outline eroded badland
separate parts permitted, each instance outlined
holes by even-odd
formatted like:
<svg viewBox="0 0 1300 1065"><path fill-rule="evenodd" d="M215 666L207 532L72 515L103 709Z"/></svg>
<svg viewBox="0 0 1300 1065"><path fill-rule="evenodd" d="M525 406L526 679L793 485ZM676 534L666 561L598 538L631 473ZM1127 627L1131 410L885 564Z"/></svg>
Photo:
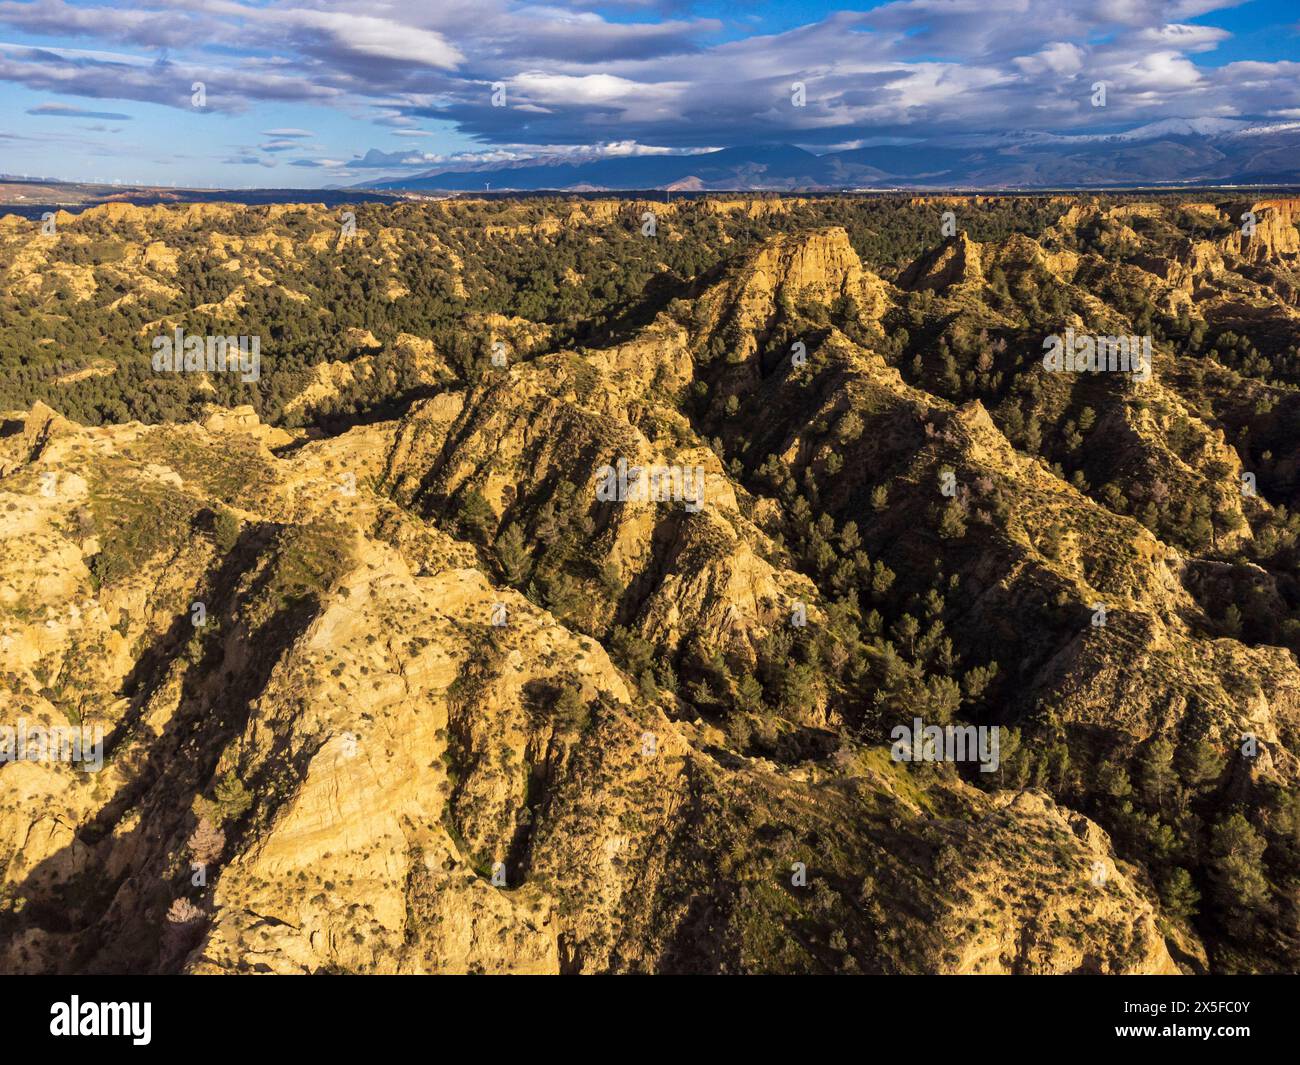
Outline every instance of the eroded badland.
<svg viewBox="0 0 1300 1065"><path fill-rule="evenodd" d="M103 729L103 768L45 757L0 764L0 970L12 972L1281 972L1300 966L1300 354L1300 200L1140 197L452 201L355 207L355 233L322 206L101 207L41 222L0 221L0 726ZM895 758L890 734L916 722L1000 729L996 771L968 761ZM153 339L188 334L260 338L260 375L155 368ZM1044 338L1150 337L1150 374L1045 369ZM641 491L617 481L618 463L659 473Z"/></svg>

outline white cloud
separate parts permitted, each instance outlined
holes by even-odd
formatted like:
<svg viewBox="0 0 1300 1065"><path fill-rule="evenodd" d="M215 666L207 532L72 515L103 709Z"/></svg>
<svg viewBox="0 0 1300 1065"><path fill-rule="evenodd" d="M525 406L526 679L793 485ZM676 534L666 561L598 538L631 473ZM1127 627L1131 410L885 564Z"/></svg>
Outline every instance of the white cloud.
<svg viewBox="0 0 1300 1065"><path fill-rule="evenodd" d="M271 4L241 0L192 0L145 12L56 0L0 1L0 23L52 40L76 38L99 50L0 44L0 79L83 99L146 101L189 110L189 81L205 81L210 111L240 111L271 101L318 104L372 116L395 137L424 139L428 121L447 123L487 146L540 145L613 154L701 148L708 145L784 141L827 146L884 137L939 136L1020 128L1066 132L1179 118L1284 115L1300 107L1296 63L1203 63L1230 35L1211 21L1235 0L900 0L866 11L842 11L784 32L715 41L716 21L654 17L651 0L608 19L594 1L565 5L510 0L292 0ZM263 130L265 152L282 152L315 134L302 128ZM1107 108L1091 108L1086 98L1093 80L1108 82ZM509 107L491 107L489 85L507 83ZM790 84L797 79L807 86L807 107L790 106Z"/></svg>
<svg viewBox="0 0 1300 1065"><path fill-rule="evenodd" d="M1032 56L1017 57L1012 61L1016 68L1029 75L1054 74L1064 77L1070 77L1080 72L1083 68L1087 54L1082 47L1066 42L1053 42Z"/></svg>
<svg viewBox="0 0 1300 1065"><path fill-rule="evenodd" d="M385 19L339 11L320 11L297 9L266 9L251 15L255 20L283 26L291 30L317 31L328 36L340 50L418 65L454 70L465 57L439 33Z"/></svg>

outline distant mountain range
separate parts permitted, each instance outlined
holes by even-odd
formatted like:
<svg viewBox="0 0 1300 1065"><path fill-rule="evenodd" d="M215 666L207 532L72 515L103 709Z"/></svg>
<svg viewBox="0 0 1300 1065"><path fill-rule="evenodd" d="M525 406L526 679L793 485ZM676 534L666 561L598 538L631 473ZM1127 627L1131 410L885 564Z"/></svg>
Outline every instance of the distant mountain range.
<svg viewBox="0 0 1300 1065"><path fill-rule="evenodd" d="M575 161L553 157L479 164L451 164L415 175L357 186L382 190L491 191L662 189L699 190L807 190L875 187L1084 188L1101 186L1239 184L1279 185L1300 183L1300 122L1262 124L1217 118L1166 120L1115 134L1061 135L1026 132L948 142L873 146L818 155L793 145L734 147L700 154L637 156Z"/></svg>

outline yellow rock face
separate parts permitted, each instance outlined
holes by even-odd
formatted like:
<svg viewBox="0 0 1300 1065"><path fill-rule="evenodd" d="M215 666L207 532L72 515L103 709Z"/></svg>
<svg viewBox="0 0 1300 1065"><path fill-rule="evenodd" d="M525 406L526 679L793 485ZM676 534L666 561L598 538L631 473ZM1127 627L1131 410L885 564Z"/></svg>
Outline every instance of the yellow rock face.
<svg viewBox="0 0 1300 1065"><path fill-rule="evenodd" d="M1038 324L1122 333L1131 324L1116 289L1184 322L1266 320L1283 333L1297 320L1283 285L1297 250L1294 201L1260 201L1255 235L1225 235L1226 211L1191 203L1195 237L1156 242L1174 217L1170 205L1073 203L1044 234L975 241L964 230L905 262L877 264L809 200L731 197L686 204L602 200L503 208L490 228L474 200L422 206L449 224L436 241L395 223L366 230L374 306L404 298L407 255L437 256L448 267L437 300L466 299L484 273L462 236L545 250L562 238L625 240L643 211L734 235L742 251L685 279L661 265L631 314L593 335L500 312L464 314L485 366L454 344L352 318L324 356L279 379L276 406L220 406L211 380L191 422L81 426L42 402L0 416L0 728L85 729L103 738L95 770L54 760L0 761L0 972L537 973L666 972L1169 973L1247 965L1171 905L1169 872L1194 860L1165 842L1164 827L1200 819L1205 850L1219 804L1274 822L1300 779L1300 668L1287 648L1238 631L1207 605L1220 585L1249 581L1261 614L1289 609L1286 580L1250 559L1260 537L1284 551L1289 518L1273 501L1242 493L1246 464L1225 429L1241 409L1294 413L1289 387L1203 366L1163 340L1144 384L1013 372L1040 359ZM324 206L138 208L112 203L58 223L77 249L91 223L115 226L123 257L88 273L8 223L0 231L10 287L71 307L136 274L121 312L183 285L182 245L236 286L224 302L152 309L142 332L232 314L302 283L299 254L352 254ZM988 771L906 762L890 750L889 727L920 718L1007 729L1006 760ZM1153 773L1098 783L1118 766L1154 765L1163 743L1180 773L1202 742L1233 757L1247 735L1263 750L1255 762L1203 766L1202 789L1131 804L1166 785ZM1213 518L1211 546L1197 551L1143 510L1201 500ZM59 389L128 376L126 357L60 369ZM196 829L221 830L220 854L196 867ZM390 397L410 390L392 409L351 411L357 394ZM166 916L178 899L200 907L202 919L180 928ZM1000 199L924 197L912 205L1000 206ZM627 490L627 469L653 475L656 495ZM771 238L747 243L751 222L773 225Z"/></svg>

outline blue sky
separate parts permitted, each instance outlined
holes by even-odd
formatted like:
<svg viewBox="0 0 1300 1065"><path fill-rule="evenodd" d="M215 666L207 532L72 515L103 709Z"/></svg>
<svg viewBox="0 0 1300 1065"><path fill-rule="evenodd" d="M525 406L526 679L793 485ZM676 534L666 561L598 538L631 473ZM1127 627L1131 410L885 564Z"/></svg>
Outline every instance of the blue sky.
<svg viewBox="0 0 1300 1065"><path fill-rule="evenodd" d="M410 173L473 160L700 151L734 145L790 142L818 152L890 138L944 143L1022 130L1070 134L1121 130L1172 117L1300 123L1300 11L1293 0L1095 0L912 0L867 4L627 0L621 3L522 3L511 0L172 0L164 4L55 0L0 0L0 172L70 179L182 185L314 187ZM1091 107L1091 85L1106 82L1107 107ZM794 106L791 85L805 85L805 106ZM193 104L193 83L204 84L203 107ZM493 86L504 86L504 106L492 106Z"/></svg>

